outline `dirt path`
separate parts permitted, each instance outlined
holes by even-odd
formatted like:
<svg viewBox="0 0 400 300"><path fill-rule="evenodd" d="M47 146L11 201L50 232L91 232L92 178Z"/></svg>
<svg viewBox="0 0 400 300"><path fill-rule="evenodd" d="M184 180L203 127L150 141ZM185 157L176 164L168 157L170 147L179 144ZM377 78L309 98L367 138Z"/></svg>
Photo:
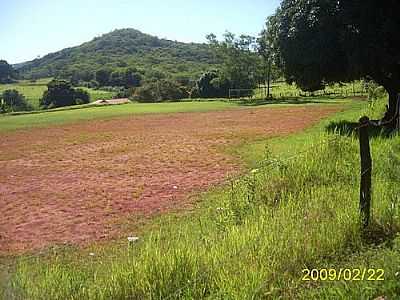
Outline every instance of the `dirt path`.
<svg viewBox="0 0 400 300"><path fill-rule="evenodd" d="M300 131L339 109L336 107L298 107L300 108L244 109L216 112L163 114L134 116L117 119L85 122L75 124L5 133L0 136L0 252L21 251L36 249L55 243L82 243L114 237L118 232L117 222L123 221L124 217L140 214L148 215L180 207L189 194L222 182L227 175L239 170L240 164L221 150L225 146L231 145L247 138L282 135Z"/></svg>

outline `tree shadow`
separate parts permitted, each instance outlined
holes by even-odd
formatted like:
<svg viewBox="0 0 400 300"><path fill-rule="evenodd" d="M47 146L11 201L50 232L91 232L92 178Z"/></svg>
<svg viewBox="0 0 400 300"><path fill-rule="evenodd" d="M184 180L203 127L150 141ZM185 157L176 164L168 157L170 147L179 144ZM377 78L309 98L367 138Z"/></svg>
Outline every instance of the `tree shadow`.
<svg viewBox="0 0 400 300"><path fill-rule="evenodd" d="M358 137L358 132L359 122L352 122L344 120L339 121L334 121L330 122L326 127L325 125L325 130L329 133L333 133L348 137L353 136ZM371 125L368 130L370 138L371 137L392 138L396 132L394 130L388 127L380 126L375 126Z"/></svg>

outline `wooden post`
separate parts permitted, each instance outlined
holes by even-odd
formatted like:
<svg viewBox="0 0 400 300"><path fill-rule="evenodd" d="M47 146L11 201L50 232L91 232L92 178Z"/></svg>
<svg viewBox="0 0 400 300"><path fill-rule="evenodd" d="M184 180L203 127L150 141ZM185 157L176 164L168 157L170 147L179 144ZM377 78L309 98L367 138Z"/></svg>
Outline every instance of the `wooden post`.
<svg viewBox="0 0 400 300"><path fill-rule="evenodd" d="M359 127L360 158L361 156L361 171L360 194L360 209L361 221L364 228L368 227L370 217L371 201L371 184L372 162L370 150L369 137L368 131L369 123L369 118L365 116L359 120L360 129Z"/></svg>

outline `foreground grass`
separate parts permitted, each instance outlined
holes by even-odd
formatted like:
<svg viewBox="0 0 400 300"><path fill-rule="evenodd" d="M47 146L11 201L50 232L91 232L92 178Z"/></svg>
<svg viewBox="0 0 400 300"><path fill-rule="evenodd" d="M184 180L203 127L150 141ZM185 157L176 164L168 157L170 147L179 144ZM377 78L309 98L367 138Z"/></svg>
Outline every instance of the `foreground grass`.
<svg viewBox="0 0 400 300"><path fill-rule="evenodd" d="M296 104L296 105L345 104L349 101L340 99L311 99L303 100L299 99L294 103L284 100L276 102L229 102L220 100L206 101L178 102L141 104L136 103L121 105L91 107L83 106L76 106L48 111L43 111L13 115L0 116L0 132L33 127L44 127L54 125L97 119L102 119L118 117L141 114L156 113L193 112L202 112L216 110L233 109L248 106L256 106L281 107Z"/></svg>
<svg viewBox="0 0 400 300"><path fill-rule="evenodd" d="M321 299L372 299L379 296L396 297L400 292L400 284L397 277L400 260L400 239L396 237L400 226L398 206L399 188L400 138L374 137L372 144L374 162L373 221L366 236L360 231L358 220L358 188L359 174L358 140L353 136L324 133L325 126L330 122L344 119L355 120L362 114L376 114L375 110L365 109L363 104L355 103L350 111L341 114L300 135L260 142L253 145L244 145L240 148L243 158L255 168L243 177L232 179L227 187L207 193L195 211L176 217L170 215L161 217L140 235L139 241L130 245L120 242L104 246L93 246L83 250L59 248L50 249L44 256L23 257L18 260L8 285L2 290L6 298L49 299L256 299L264 298L307 299L311 297ZM304 268L364 268L385 269L385 281L302 281Z"/></svg>

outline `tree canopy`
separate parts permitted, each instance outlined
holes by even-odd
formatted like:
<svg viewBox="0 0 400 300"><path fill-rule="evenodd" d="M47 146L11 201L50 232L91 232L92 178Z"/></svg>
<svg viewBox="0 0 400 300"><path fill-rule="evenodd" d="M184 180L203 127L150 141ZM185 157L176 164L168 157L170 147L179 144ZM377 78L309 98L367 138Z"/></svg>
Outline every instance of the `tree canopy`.
<svg viewBox="0 0 400 300"><path fill-rule="evenodd" d="M225 32L223 41L217 41L215 34L209 34L207 37L209 43L219 61L221 61L221 66L219 69L220 86L225 86L226 82L229 82L230 88L237 89L253 89L260 80L262 76L261 60L256 51L256 41L254 37L246 35L242 35L238 37L229 32Z"/></svg>
<svg viewBox="0 0 400 300"><path fill-rule="evenodd" d="M268 44L268 48L273 50L276 62L282 69L286 79L290 82L296 82L302 89L311 91L319 89L326 83L337 82L346 82L364 77L370 77L385 88L389 94L388 118L394 115L397 98L400 88L400 37L398 33L400 29L400 19L398 15L400 4L397 0L378 1L374 0L333 1L325 0L283 0L275 14L268 19L266 29L264 33L264 41Z"/></svg>
<svg viewBox="0 0 400 300"><path fill-rule="evenodd" d="M74 89L69 81L61 80L52 80L48 85L48 90L45 91L41 100L40 101L40 105L44 108L54 108L58 107L69 106L79 104L89 103L90 98L89 94L85 91L81 89Z"/></svg>
<svg viewBox="0 0 400 300"><path fill-rule="evenodd" d="M16 72L11 65L7 63L8 62L4 60L0 60L0 83L9 83L13 81L16 77L17 73Z"/></svg>
<svg viewBox="0 0 400 300"><path fill-rule="evenodd" d="M10 89L12 90L5 90L0 96L0 112L5 112L24 111L31 110L32 108L30 104L26 101L25 97L16 90L14 89Z"/></svg>

